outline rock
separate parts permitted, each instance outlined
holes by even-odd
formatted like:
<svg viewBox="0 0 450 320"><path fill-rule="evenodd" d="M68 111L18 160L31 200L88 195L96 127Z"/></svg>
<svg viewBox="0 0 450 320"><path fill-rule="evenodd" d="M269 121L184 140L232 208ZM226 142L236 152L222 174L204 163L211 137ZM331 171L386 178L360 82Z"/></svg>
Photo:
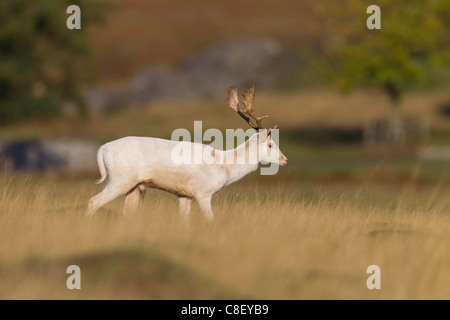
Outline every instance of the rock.
<svg viewBox="0 0 450 320"><path fill-rule="evenodd" d="M7 143L0 144L0 162L1 168L11 172L20 171L42 171L53 170L76 171L87 171L96 170L97 166L96 155L97 147L94 143L82 140L58 138L60 139L54 139L30 141Z"/></svg>
<svg viewBox="0 0 450 320"><path fill-rule="evenodd" d="M419 160L419 161L423 162L430 161L442 161L446 162L450 161L450 146L426 146L428 147L424 147L418 148L417 152L417 156Z"/></svg>
<svg viewBox="0 0 450 320"><path fill-rule="evenodd" d="M186 60L177 70L177 75L183 78L184 85L181 86L181 91L184 95L196 97L207 98L221 96L225 95L228 87L235 85L239 87L248 87L254 84L259 88L267 88L274 84L277 76L277 65L276 58L281 52L281 47L276 43L267 39L243 39L239 40L234 40L219 44ZM187 91L183 93L183 89Z"/></svg>
<svg viewBox="0 0 450 320"><path fill-rule="evenodd" d="M234 85L242 88L249 87L254 84L259 88L270 88L278 78L281 65L278 61L281 57L282 49L276 42L268 39L258 38L232 40L216 45L188 58L173 70L164 66L157 66L144 69L135 76L128 88L113 91L97 89L90 91L87 97L88 104L95 112L108 113L126 105L142 106L157 101L171 99L192 99L222 97L226 95L227 88Z"/></svg>
<svg viewBox="0 0 450 320"><path fill-rule="evenodd" d="M122 89L115 89L117 90L98 88L93 88L87 92L86 99L87 104L93 113L102 114L108 114L115 111L128 106L130 104L134 103L132 94L128 88Z"/></svg>
<svg viewBox="0 0 450 320"><path fill-rule="evenodd" d="M157 100L170 98L176 86L175 82L176 78L173 71L164 66L158 66L156 67L147 68L138 73L136 77L132 80L130 91L133 97L133 102L140 104L145 104Z"/></svg>

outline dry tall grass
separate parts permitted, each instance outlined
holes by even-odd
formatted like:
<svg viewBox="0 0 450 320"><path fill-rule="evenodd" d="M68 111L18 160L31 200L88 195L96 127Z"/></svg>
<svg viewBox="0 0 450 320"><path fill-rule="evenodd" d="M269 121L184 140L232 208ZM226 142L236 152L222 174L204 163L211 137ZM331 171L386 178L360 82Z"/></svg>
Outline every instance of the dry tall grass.
<svg viewBox="0 0 450 320"><path fill-rule="evenodd" d="M16 140L68 136L90 139L105 142L129 135L151 136L169 138L174 129L185 128L193 132L194 120L203 120L203 130L210 128L218 128L224 130L228 128L248 128L225 104L226 88L224 88L224 99L189 101L163 101L146 108L128 108L106 117L92 116L89 120L76 118L64 120L59 119L44 122L32 121L0 127L0 135L3 140ZM370 120L387 117L389 102L386 97L378 92L361 91L346 95L331 91L306 90L289 93L281 93L258 91L256 95L256 104L258 112L271 115L264 125L269 126L279 124L282 138L284 129L302 129L310 127L361 128ZM449 120L438 113L438 107L450 99L447 91L433 91L410 94L401 102L402 115L421 119L434 129L447 129Z"/></svg>
<svg viewBox="0 0 450 320"><path fill-rule="evenodd" d="M86 201L99 190L92 179L47 177L2 177L0 195L0 299L38 298L75 299L141 298L146 299L220 299L224 298L289 299L450 299L450 232L449 201L442 197L443 192L440 188L411 190L396 194L390 189L381 190L392 202L372 201L368 189L356 187L331 198L329 190L308 187L309 193L295 185L275 186L259 186L250 181L232 186L218 194L213 201L215 221L207 223L195 205L188 225L177 215L177 203L173 196L154 190L149 193L136 216L127 218L119 215L123 199L112 202L91 220L83 216ZM381 290L367 290L366 285L366 268L373 263L381 267ZM81 267L81 290L67 290L66 285L66 267L73 264Z"/></svg>

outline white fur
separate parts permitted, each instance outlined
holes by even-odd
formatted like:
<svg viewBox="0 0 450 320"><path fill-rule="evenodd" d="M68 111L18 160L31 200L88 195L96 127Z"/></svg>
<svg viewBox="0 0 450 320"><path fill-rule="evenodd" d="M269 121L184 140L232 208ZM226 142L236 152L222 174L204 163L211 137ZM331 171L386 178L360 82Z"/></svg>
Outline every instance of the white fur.
<svg viewBox="0 0 450 320"><path fill-rule="evenodd" d="M121 195L126 194L124 209L124 214L134 212L145 191L145 186L161 189L179 196L180 214L187 216L190 210L191 199L195 198L206 217L212 220L211 197L222 188L240 179L257 169L260 161L282 164L287 164L287 160L265 130L251 136L248 140L234 149L224 151L215 149L207 145L145 137L126 137L105 144L99 148L97 158L101 176L97 183L102 183L108 176L108 181L104 190L90 199L88 204L87 215L92 215L102 206ZM213 162L198 164L177 164L172 161L172 149L179 143L185 144L189 148L200 147L205 154L209 154ZM256 161L251 162L252 155Z"/></svg>

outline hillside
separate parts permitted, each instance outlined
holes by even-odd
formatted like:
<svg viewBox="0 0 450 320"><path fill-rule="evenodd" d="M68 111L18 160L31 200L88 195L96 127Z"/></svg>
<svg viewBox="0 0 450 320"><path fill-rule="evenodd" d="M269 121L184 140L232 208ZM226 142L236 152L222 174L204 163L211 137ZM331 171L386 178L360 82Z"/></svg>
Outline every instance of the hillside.
<svg viewBox="0 0 450 320"><path fill-rule="evenodd" d="M153 1L145 0L114 0L114 5L105 22L91 31L91 36L93 47L93 65L97 69L100 80L112 83L118 83L132 76L136 71L145 66L162 64L175 65L186 57L221 41L239 37L261 37L270 38L287 47L298 48L313 45L320 30L321 22L314 18L312 2L304 0L297 1L287 0L280 0L275 3L271 0L221 1L197 0L193 1L175 0Z"/></svg>

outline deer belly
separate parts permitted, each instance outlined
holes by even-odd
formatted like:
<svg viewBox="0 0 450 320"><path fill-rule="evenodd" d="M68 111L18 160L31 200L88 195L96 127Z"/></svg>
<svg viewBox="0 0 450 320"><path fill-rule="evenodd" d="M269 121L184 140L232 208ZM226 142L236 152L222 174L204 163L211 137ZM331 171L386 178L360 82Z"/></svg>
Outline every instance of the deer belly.
<svg viewBox="0 0 450 320"><path fill-rule="evenodd" d="M192 178L188 175L167 173L163 175L153 177L146 179L143 181L148 187L160 189L179 196L185 196L192 197Z"/></svg>

